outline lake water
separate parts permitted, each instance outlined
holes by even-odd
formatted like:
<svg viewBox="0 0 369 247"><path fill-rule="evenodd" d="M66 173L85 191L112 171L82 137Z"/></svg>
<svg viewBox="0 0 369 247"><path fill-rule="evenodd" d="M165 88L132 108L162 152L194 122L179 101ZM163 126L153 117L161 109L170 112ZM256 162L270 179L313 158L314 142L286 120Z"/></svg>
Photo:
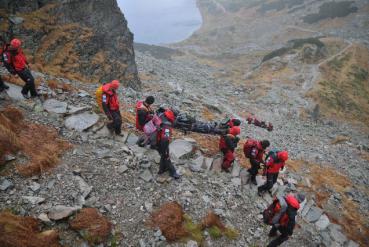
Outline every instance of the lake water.
<svg viewBox="0 0 369 247"><path fill-rule="evenodd" d="M127 19L129 28L134 34L134 41L136 42L150 44L161 44L174 43L186 39L202 25L202 18L196 4L196 0L118 0L118 4Z"/></svg>

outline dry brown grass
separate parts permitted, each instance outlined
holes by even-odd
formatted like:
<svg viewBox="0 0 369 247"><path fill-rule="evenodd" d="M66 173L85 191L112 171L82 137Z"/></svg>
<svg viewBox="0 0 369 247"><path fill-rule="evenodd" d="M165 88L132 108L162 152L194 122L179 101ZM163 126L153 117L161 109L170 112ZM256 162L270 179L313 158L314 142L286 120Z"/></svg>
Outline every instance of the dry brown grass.
<svg viewBox="0 0 369 247"><path fill-rule="evenodd" d="M79 231L84 239L88 241L92 245L99 244L105 242L108 238L110 234L112 229L112 225L105 217L100 214L96 208L84 208L78 213L74 219L70 221L70 225L72 229Z"/></svg>
<svg viewBox="0 0 369 247"><path fill-rule="evenodd" d="M341 135L337 136L334 140L331 141L332 146L333 145L339 144L344 142L352 140L350 139L352 138L345 136L339 136Z"/></svg>
<svg viewBox="0 0 369 247"><path fill-rule="evenodd" d="M59 237L58 233L54 230L50 230L42 232L39 231L39 224L37 220L31 217L23 217L14 215L8 212L2 212L0 215L0 246L5 247L59 247L61 246L58 241Z"/></svg>
<svg viewBox="0 0 369 247"><path fill-rule="evenodd" d="M1 147L0 156L0 160L6 153L20 151L28 158L28 163L16 166L19 173L24 176L29 176L42 173L57 165L59 161L59 157L68 149L72 146L67 142L58 138L58 134L56 130L46 126L27 123L23 120L23 115L21 111L16 108L9 107L0 112L0 143Z"/></svg>
<svg viewBox="0 0 369 247"><path fill-rule="evenodd" d="M141 73L143 72L139 73L139 77L141 81L149 81L156 80L157 78L156 76L150 73Z"/></svg>
<svg viewBox="0 0 369 247"><path fill-rule="evenodd" d="M147 224L151 227L157 227L161 230L162 234L166 237L167 241L172 242L183 238L188 236L189 234L185 229L183 225L184 221L184 213L182 207L176 202L169 202L162 205L157 211L153 212Z"/></svg>
<svg viewBox="0 0 369 247"><path fill-rule="evenodd" d="M221 230L222 231L224 231L226 228L226 226L221 222L220 217L213 212L211 211L209 211L207 215L202 219L202 228L210 228L214 226L215 226Z"/></svg>
<svg viewBox="0 0 369 247"><path fill-rule="evenodd" d="M58 164L60 156L67 150L72 146L67 142L58 138L58 134L56 130L45 126L33 124L28 124L27 128L21 131L19 138L22 145L22 151L28 156L29 160L28 164L22 165L17 165L17 169L21 175L26 176L30 176L42 173L54 167Z"/></svg>
<svg viewBox="0 0 369 247"><path fill-rule="evenodd" d="M331 221L341 225L350 239L358 242L363 246L368 246L368 241L367 237L369 234L369 227L368 229L369 222L367 217L360 213L359 206L356 202L350 199L346 192L351 188L355 186L349 178L343 174L340 173L331 167L327 166L321 166L301 161L290 161L287 166L295 172L300 173L311 180L312 187L310 188L305 187L304 190L316 194L316 202L318 206L326 210L326 212ZM328 200L331 195L332 190L341 195L343 209L339 211L326 208Z"/></svg>
<svg viewBox="0 0 369 247"><path fill-rule="evenodd" d="M4 156L9 153L15 152L19 150L21 146L21 144L16 134L19 133L20 126L17 123L23 119L23 117L20 112L20 111L14 108L6 108L4 111L0 112L0 165L4 164Z"/></svg>

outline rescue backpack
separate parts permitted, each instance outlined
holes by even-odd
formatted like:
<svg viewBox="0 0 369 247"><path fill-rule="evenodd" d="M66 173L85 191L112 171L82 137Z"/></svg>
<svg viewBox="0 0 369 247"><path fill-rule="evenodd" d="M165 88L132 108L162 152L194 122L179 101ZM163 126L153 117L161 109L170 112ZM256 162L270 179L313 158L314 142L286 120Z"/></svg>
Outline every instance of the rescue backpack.
<svg viewBox="0 0 369 247"><path fill-rule="evenodd" d="M244 151L243 149L246 158L251 158L251 153L252 149L258 146L258 141L254 139L248 139L244 145Z"/></svg>
<svg viewBox="0 0 369 247"><path fill-rule="evenodd" d="M263 211L263 222L268 225L270 225L272 224L272 220L276 213L280 210L280 206L277 199L275 199L272 204Z"/></svg>
<svg viewBox="0 0 369 247"><path fill-rule="evenodd" d="M4 45L0 52L1 54L1 61L6 69L7 69L9 73L14 74L12 75L16 74L16 72L11 62L11 55L8 49L9 48L9 44L5 44L7 45Z"/></svg>
<svg viewBox="0 0 369 247"><path fill-rule="evenodd" d="M278 162L278 155L277 155L280 150L275 149L271 149L273 150L270 150L268 154L266 155L265 160L266 160L270 157L272 157L275 162Z"/></svg>
<svg viewBox="0 0 369 247"><path fill-rule="evenodd" d="M96 102L98 105L101 111L103 111L102 104L103 87L103 86L104 85L100 86L96 91L95 94L96 98Z"/></svg>

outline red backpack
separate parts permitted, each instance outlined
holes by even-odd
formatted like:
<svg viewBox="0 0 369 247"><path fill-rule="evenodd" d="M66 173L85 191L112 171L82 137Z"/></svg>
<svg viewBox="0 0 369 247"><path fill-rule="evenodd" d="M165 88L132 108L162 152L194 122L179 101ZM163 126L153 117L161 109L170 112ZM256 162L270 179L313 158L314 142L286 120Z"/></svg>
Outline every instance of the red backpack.
<svg viewBox="0 0 369 247"><path fill-rule="evenodd" d="M248 139L244 145L244 146L243 150L246 158L251 158L251 153L252 149L258 146L258 141L254 139Z"/></svg>

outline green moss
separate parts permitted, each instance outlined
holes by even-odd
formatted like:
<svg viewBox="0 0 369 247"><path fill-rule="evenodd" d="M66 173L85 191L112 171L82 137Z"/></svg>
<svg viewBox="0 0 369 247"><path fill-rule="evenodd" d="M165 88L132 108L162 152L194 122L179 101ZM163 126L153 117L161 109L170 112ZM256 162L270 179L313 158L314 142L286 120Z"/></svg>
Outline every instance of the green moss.
<svg viewBox="0 0 369 247"><path fill-rule="evenodd" d="M208 229L209 235L212 237L210 238L217 239L222 237L222 233L220 229L216 226L213 226Z"/></svg>
<svg viewBox="0 0 369 247"><path fill-rule="evenodd" d="M238 238L239 237L239 233L236 229L232 228L226 228L224 232L224 235L229 239L233 240Z"/></svg>
<svg viewBox="0 0 369 247"><path fill-rule="evenodd" d="M196 241L200 246L204 239L204 237L203 232L200 224L195 224L190 216L189 216L185 214L184 217L184 226L185 230L190 234L189 238L195 241Z"/></svg>

